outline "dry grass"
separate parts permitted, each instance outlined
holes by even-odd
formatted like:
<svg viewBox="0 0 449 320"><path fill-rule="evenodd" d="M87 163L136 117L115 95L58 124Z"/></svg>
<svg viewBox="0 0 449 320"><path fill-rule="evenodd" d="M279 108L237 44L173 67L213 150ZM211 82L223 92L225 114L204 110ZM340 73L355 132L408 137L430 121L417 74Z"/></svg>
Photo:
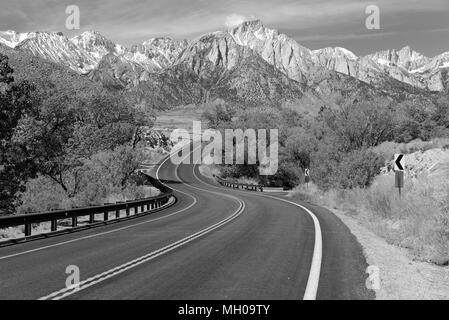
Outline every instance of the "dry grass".
<svg viewBox="0 0 449 320"><path fill-rule="evenodd" d="M167 111L164 111L157 115L157 119L154 127L170 131L176 129L185 129L190 132L192 129L192 122L201 120L201 116L205 109L205 107L201 105L198 106L194 105L183 106L177 107Z"/></svg>
<svg viewBox="0 0 449 320"><path fill-rule="evenodd" d="M125 201L146 198L156 196L160 194L160 192L157 188L149 186L133 186L121 192L110 194L104 198L103 203L114 203L120 201Z"/></svg>
<svg viewBox="0 0 449 320"><path fill-rule="evenodd" d="M401 200L398 195L398 191L394 187L394 176L389 176L379 176L370 188L349 190L332 190L324 193L311 183L307 189L303 186L298 187L291 193L292 197L302 200L316 203L341 210L359 221L371 230L391 243L401 247L408 248L415 258L441 265L449 264L449 183L443 179L432 179L424 177L407 181Z"/></svg>
<svg viewBox="0 0 449 320"><path fill-rule="evenodd" d="M333 209L333 211L350 229L362 246L368 265L379 267L381 284L379 290L375 290L376 294L376 299L381 300L449 300L449 267L443 267L420 261L410 259L409 250L388 244L384 239L375 234L355 219L349 216L342 211Z"/></svg>
<svg viewBox="0 0 449 320"><path fill-rule="evenodd" d="M0 240L5 239L15 239L24 237L24 226L19 226L17 227L12 227L4 229L0 229ZM51 231L51 227L50 222L43 222L45 223L32 224L32 234L39 234L48 233ZM65 229L70 228L70 223L63 221L58 221L58 230L62 230Z"/></svg>

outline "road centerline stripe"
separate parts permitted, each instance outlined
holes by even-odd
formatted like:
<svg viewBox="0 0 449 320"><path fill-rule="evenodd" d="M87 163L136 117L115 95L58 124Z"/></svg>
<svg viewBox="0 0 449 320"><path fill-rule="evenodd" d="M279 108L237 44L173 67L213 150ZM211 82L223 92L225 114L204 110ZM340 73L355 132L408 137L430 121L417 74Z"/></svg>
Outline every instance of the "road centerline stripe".
<svg viewBox="0 0 449 320"><path fill-rule="evenodd" d="M222 194L208 190L185 184L185 186L206 192L223 196L236 200L240 207L230 216L220 221L215 224L195 233L162 248L123 264L96 275L82 281L75 286L67 287L39 298L39 300L46 300L50 299L55 300L59 300L74 294L78 292L115 276L138 266L164 254L174 250L199 238L210 233L215 230L227 224L240 216L246 207L245 202L235 196ZM159 168L170 158L168 157L160 166L155 174L159 181ZM182 181L175 170L175 174L178 180ZM195 176L195 169L196 165L193 165L193 175ZM174 190L189 195L187 193L171 188ZM192 150L188 156L192 154ZM178 168L179 164L175 167Z"/></svg>

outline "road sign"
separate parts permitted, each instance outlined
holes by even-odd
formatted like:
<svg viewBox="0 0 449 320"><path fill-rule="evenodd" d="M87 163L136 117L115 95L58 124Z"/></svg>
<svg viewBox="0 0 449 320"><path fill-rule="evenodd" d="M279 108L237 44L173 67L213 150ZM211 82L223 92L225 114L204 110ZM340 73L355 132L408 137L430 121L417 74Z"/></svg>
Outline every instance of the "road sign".
<svg viewBox="0 0 449 320"><path fill-rule="evenodd" d="M396 172L395 173L395 187L400 189L404 187L404 172L402 171L398 171Z"/></svg>
<svg viewBox="0 0 449 320"><path fill-rule="evenodd" d="M401 199L401 189L404 188L404 167L402 163L403 158L405 154L395 154L394 159L395 182L395 187L398 188L399 196Z"/></svg>
<svg viewBox="0 0 449 320"><path fill-rule="evenodd" d="M401 199L401 189L404 188L404 167L402 162L404 155L405 154L395 154L394 159L395 182L395 187L398 188L399 196Z"/></svg>
<svg viewBox="0 0 449 320"><path fill-rule="evenodd" d="M307 167L304 171L305 178L305 182L307 185L310 181L310 171Z"/></svg>
<svg viewBox="0 0 449 320"><path fill-rule="evenodd" d="M395 187L398 188L399 196L400 199L401 197L401 189L404 188L404 171L396 171L395 174Z"/></svg>
<svg viewBox="0 0 449 320"><path fill-rule="evenodd" d="M397 172L403 172L404 170L404 168L402 162L404 155L405 154L395 154L394 159L394 171Z"/></svg>

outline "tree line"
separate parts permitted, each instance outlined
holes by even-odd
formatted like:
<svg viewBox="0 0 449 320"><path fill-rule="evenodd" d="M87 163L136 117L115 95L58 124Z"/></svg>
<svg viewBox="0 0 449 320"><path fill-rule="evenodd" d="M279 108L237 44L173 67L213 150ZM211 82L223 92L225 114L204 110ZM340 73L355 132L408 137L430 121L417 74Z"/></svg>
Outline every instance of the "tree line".
<svg viewBox="0 0 449 320"><path fill-rule="evenodd" d="M312 116L297 112L293 106L275 107L266 106L255 108L244 108L223 102L211 104L203 114L203 120L212 128L220 130L228 129L263 128L279 129L279 169L276 175L268 177L258 175L258 169L253 165L235 165L219 166L223 177L234 178L247 177L254 178L267 185L273 185L291 188L304 182L304 169L310 167L313 182L324 190L335 188L351 189L356 187L367 188L385 163L384 155L376 151L375 147L387 141L406 143L416 139L427 141L437 137L449 137L449 100L443 93L430 104L414 100L409 100L398 103L384 97L378 97L370 101L346 101L342 99L336 107L323 106L318 113Z"/></svg>
<svg viewBox="0 0 449 320"><path fill-rule="evenodd" d="M18 207L28 211L56 209L60 206L85 205L105 198L111 191L132 193L136 186L134 172L145 155L140 143L142 136L139 128L152 126L155 118L152 110L129 94L97 87L91 90L86 90L75 83L50 77L37 82L25 80L18 81L6 55L0 55L0 213L15 213Z"/></svg>

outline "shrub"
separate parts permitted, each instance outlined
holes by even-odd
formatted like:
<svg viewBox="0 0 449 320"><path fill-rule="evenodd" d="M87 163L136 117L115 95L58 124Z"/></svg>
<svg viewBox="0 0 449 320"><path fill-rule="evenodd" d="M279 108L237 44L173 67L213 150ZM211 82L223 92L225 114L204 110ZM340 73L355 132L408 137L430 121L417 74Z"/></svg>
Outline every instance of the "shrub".
<svg viewBox="0 0 449 320"><path fill-rule="evenodd" d="M143 185L134 172L144 160L153 157L142 149L135 149L130 146L124 145L110 151L102 151L95 154L89 159L84 160L83 165L67 173L62 179L66 189L59 183L48 177L42 175L35 179L30 179L26 184L25 191L19 194L19 204L17 212L21 213L41 211L48 211L54 209L64 209L79 206L99 205L109 202L132 200L157 195L159 190Z"/></svg>
<svg viewBox="0 0 449 320"><path fill-rule="evenodd" d="M365 149L366 150L360 150L354 151L345 156L339 165L338 178L338 183L341 188L348 189L359 187L368 187L376 175L379 174L380 169L384 164L384 159L373 152Z"/></svg>
<svg viewBox="0 0 449 320"><path fill-rule="evenodd" d="M307 189L303 186L298 187L289 195L304 201L309 201L336 209L340 209L353 216L367 227L391 243L409 249L416 258L442 265L449 263L449 183L442 180L430 180L426 177L415 180L409 180L404 190L402 199L399 198L398 193L394 186L394 175L378 176L370 187L365 189L357 188L350 190L333 189L323 192L313 184Z"/></svg>
<svg viewBox="0 0 449 320"><path fill-rule="evenodd" d="M64 209L72 207L72 202L61 186L49 178L41 175L34 179L31 179L26 183L24 192L19 193L19 198L21 203L17 208L17 213L21 214L25 213L47 211L58 209Z"/></svg>

